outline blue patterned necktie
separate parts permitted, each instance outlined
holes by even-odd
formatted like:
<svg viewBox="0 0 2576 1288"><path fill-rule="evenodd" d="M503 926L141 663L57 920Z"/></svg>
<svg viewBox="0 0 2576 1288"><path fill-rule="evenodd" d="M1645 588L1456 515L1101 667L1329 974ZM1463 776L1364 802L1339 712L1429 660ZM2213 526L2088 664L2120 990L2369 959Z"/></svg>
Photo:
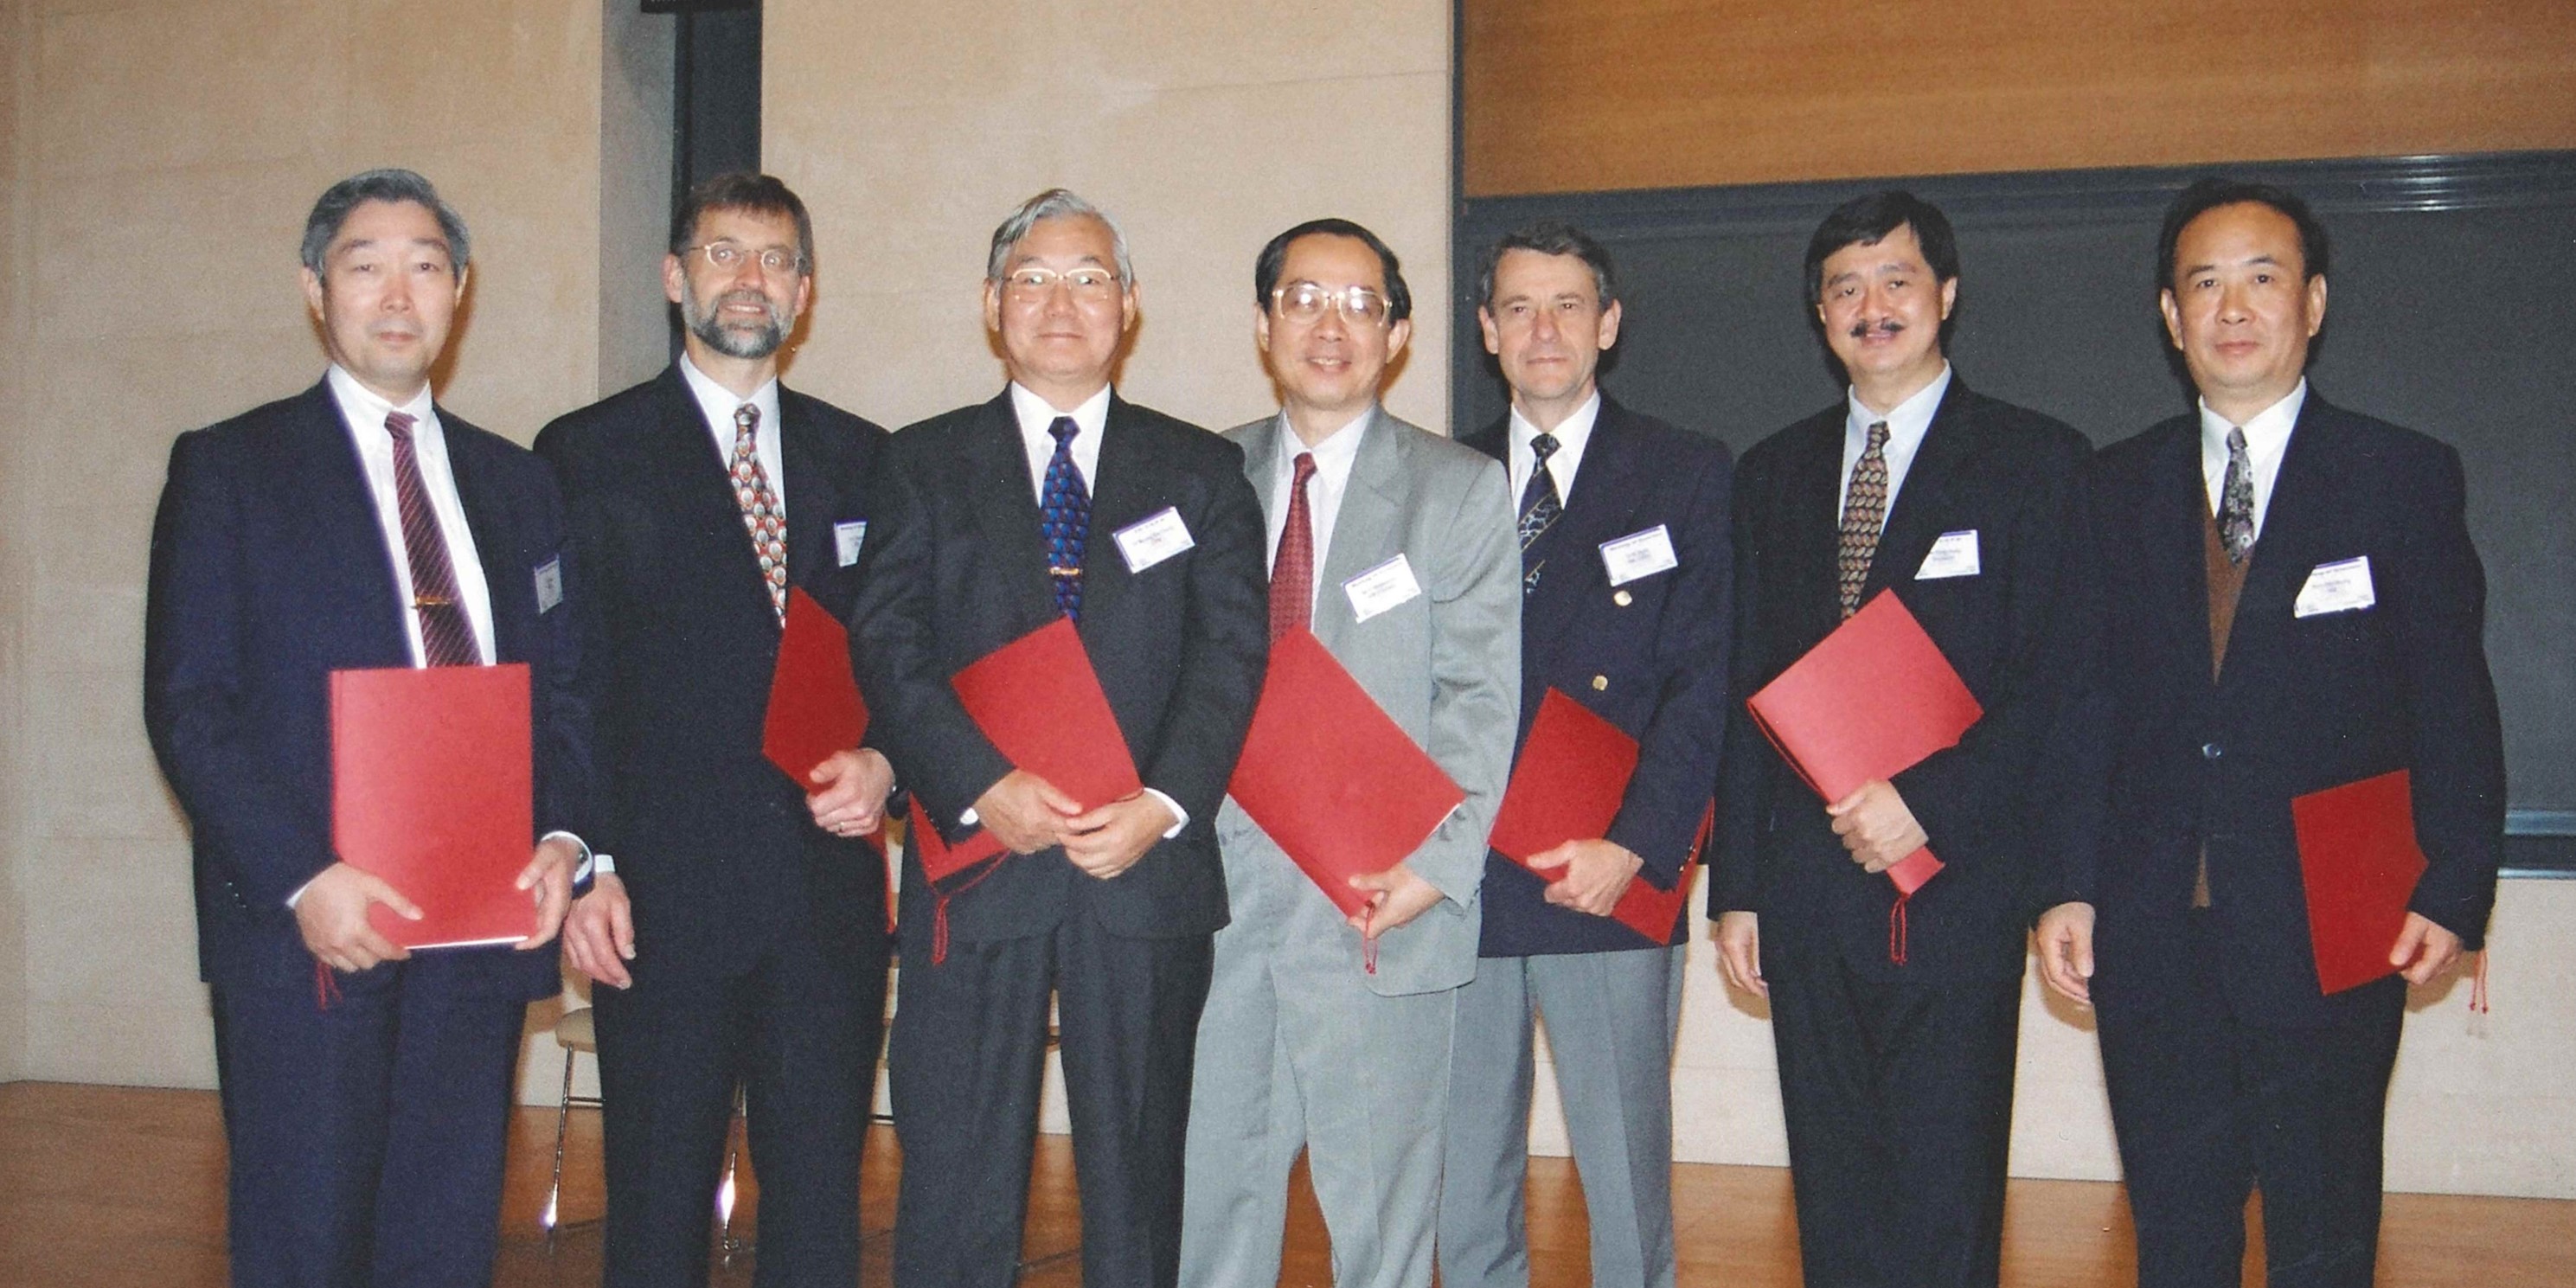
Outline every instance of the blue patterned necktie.
<svg viewBox="0 0 2576 1288"><path fill-rule="evenodd" d="M1077 624L1081 616L1083 564L1090 514L1090 498L1083 479L1072 457L1071 444L1079 429L1073 418L1059 416L1048 426L1057 444L1045 475L1042 505L1042 531L1045 540L1049 574L1058 608Z"/></svg>
<svg viewBox="0 0 2576 1288"><path fill-rule="evenodd" d="M1562 514L1561 500L1547 462L1561 444L1553 435L1541 432L1530 441L1535 463L1521 498L1518 522L1518 539L1524 559L1524 594L1532 593L1538 583L1547 556L1533 550L1534 545Z"/></svg>

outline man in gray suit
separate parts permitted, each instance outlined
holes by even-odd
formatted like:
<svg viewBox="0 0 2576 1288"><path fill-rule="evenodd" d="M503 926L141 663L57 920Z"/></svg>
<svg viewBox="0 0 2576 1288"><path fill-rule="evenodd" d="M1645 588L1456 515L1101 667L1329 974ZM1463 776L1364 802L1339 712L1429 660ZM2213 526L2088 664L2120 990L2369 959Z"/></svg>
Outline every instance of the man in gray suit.
<svg viewBox="0 0 2576 1288"><path fill-rule="evenodd" d="M1232 922L1216 935L1213 983L1200 1027L1186 1152L1181 1277L1184 1288L1230 1288L1277 1282L1290 1169L1302 1148L1332 1243L1333 1281L1342 1288L1427 1288L1431 1281L1455 993L1475 972L1486 835L1505 782L1518 710L1520 569L1505 476L1499 462L1389 416L1376 402L1382 374L1410 337L1410 300L1395 255L1365 227L1330 218L1300 225L1271 240L1256 262L1257 339L1283 397L1282 414L1231 430L1266 515L1272 553L1272 632L1308 626L1376 701L1466 793L1465 802L1400 865L1354 882L1371 893L1365 913L1347 919L1230 799L1216 820Z"/></svg>

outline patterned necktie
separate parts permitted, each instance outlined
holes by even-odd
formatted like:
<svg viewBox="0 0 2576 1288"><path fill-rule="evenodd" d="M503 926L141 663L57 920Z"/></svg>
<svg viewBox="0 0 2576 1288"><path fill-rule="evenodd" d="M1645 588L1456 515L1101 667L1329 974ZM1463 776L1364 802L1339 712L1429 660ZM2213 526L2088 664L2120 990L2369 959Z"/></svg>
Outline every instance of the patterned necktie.
<svg viewBox="0 0 2576 1288"><path fill-rule="evenodd" d="M479 665L481 658L473 627L461 603L449 551L420 474L412 432L416 420L406 412L389 412L384 425L393 442L395 488L425 663L430 666Z"/></svg>
<svg viewBox="0 0 2576 1288"><path fill-rule="evenodd" d="M1519 544L1524 558L1524 594L1534 591L1545 561L1545 554L1533 554L1534 545L1562 514L1562 505L1548 461L1561 444L1553 435L1541 432L1530 441L1535 463L1521 498L1518 525Z"/></svg>
<svg viewBox="0 0 2576 1288"><path fill-rule="evenodd" d="M2254 493L2247 439L2241 428L2231 427L2227 437L2228 457L2222 490L2222 500L2218 519L2222 543L2230 563L2244 564L2256 539Z"/></svg>
<svg viewBox="0 0 2576 1288"><path fill-rule="evenodd" d="M1889 437L1889 425L1883 419L1868 426L1865 449L1852 471L1839 529L1838 578L1841 614L1846 619L1856 614L1880 536L1887 504L1888 478L1884 449Z"/></svg>
<svg viewBox="0 0 2576 1288"><path fill-rule="evenodd" d="M737 432L729 471L743 519L779 620L783 623L787 597L788 575L783 507L757 455L755 442L760 413L756 405L745 403L736 408L734 418Z"/></svg>
<svg viewBox="0 0 2576 1288"><path fill-rule="evenodd" d="M1077 623L1080 619L1083 589L1083 564L1090 514L1090 497L1070 449L1079 429L1073 418L1058 416L1048 427L1057 444L1045 475L1042 503L1042 527L1054 595L1060 611Z"/></svg>
<svg viewBox="0 0 2576 1288"><path fill-rule="evenodd" d="M1292 631L1308 626L1311 618L1314 566L1313 536L1307 486L1317 467L1311 452L1296 455L1289 504L1271 575L1269 613L1271 637L1275 640Z"/></svg>

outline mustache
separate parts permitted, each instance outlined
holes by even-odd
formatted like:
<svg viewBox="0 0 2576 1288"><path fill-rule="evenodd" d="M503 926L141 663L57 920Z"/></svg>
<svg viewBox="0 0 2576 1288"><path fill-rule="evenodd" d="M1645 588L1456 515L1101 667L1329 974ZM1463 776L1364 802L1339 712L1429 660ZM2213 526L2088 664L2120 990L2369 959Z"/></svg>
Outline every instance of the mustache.
<svg viewBox="0 0 2576 1288"><path fill-rule="evenodd" d="M1906 324L1895 319L1883 319L1875 323L1864 321L1854 324L1848 331L1849 336L1855 340L1867 338L1874 330L1883 335L1892 336L1906 330Z"/></svg>

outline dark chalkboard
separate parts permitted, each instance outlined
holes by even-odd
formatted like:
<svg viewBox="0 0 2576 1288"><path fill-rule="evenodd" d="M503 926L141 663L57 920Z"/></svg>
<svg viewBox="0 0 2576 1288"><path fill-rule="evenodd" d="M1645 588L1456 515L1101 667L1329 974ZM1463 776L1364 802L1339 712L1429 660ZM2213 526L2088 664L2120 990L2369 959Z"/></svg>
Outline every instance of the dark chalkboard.
<svg viewBox="0 0 2576 1288"><path fill-rule="evenodd" d="M1743 447L1843 396L1802 300L1801 255L1816 222L1842 200L1879 187L1904 186L1943 207L1960 235L1961 307L1951 355L1961 378L1987 393L2059 416L2106 444L2192 406L2156 314L2154 246L2163 206L2202 170L2117 170L1484 199L1463 203L1454 241L1456 424L1473 428L1503 414L1505 394L1475 325L1475 284L1484 251L1503 231L1540 217L1570 218L1602 240L1616 258L1627 317L1603 383L1628 404ZM2427 432L2457 446L2466 464L2471 527L2489 577L2488 648L2500 693L2516 831L2576 833L2576 152L2233 165L2225 174L2283 184L2308 197L2332 233L2329 317L2311 380L2336 403Z"/></svg>

